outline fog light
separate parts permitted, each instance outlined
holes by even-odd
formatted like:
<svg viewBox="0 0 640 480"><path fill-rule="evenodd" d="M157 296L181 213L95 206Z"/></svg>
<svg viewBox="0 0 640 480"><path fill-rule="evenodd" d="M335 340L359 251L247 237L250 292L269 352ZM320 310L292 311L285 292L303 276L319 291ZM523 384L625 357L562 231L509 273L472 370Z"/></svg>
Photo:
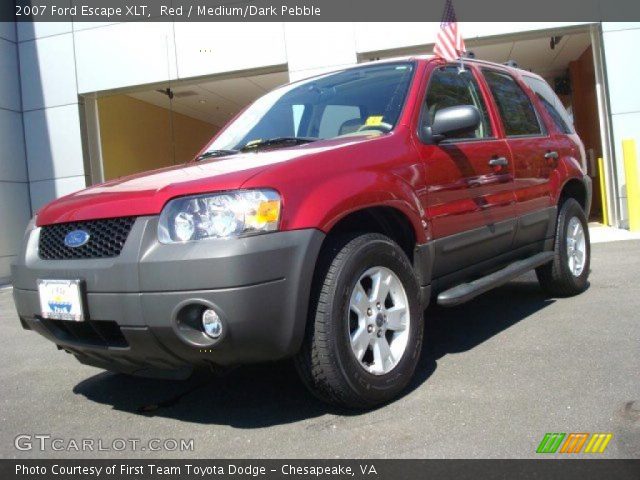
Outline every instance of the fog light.
<svg viewBox="0 0 640 480"><path fill-rule="evenodd" d="M222 333L222 323L219 316L214 310L210 309L206 309L202 315L202 323L203 329L206 335L210 337L215 339L219 337Z"/></svg>

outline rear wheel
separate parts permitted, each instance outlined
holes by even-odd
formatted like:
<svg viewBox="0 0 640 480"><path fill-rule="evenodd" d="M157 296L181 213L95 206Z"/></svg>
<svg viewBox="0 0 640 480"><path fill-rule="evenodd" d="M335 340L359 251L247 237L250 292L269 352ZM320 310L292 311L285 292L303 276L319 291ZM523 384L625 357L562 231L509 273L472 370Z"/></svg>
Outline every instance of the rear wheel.
<svg viewBox="0 0 640 480"><path fill-rule="evenodd" d="M536 269L536 273L540 284L545 291L556 296L569 296L578 294L586 289L590 266L590 241L587 221L583 209L575 199L567 199L561 206L558 217L553 261Z"/></svg>
<svg viewBox="0 0 640 480"><path fill-rule="evenodd" d="M389 238L378 234L359 234L328 240L332 243L324 251L316 276L305 343L296 359L296 366L304 382L313 393L324 401L352 408L369 408L393 399L407 386L416 368L422 343L423 321L418 299L418 286L411 264L402 249Z"/></svg>

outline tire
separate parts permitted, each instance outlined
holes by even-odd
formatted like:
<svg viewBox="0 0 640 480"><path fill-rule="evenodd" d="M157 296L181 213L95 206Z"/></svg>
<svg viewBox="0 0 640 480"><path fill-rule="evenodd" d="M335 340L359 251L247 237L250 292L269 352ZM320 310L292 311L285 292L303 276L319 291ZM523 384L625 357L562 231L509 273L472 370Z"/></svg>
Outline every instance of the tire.
<svg viewBox="0 0 640 480"><path fill-rule="evenodd" d="M306 333L303 345L295 360L296 368L307 388L320 399L331 404L354 409L368 409L389 401L398 396L411 380L419 360L423 336L423 319L419 301L418 283L409 259L399 246L386 236L368 233L364 234L352 234L328 240L329 244L323 249L314 279ZM378 284L376 278L386 279L390 286L385 302L370 303L370 298L374 298L374 284ZM385 341L390 349L383 347Z"/></svg>
<svg viewBox="0 0 640 480"><path fill-rule="evenodd" d="M587 220L583 209L575 199L569 198L561 205L557 221L553 261L536 269L537 278L543 290L554 296L564 297L576 295L584 291L587 287L587 281L590 270L590 241ZM579 255L571 252L579 251L580 247L574 248L569 246L573 230L581 228L583 239L582 255L584 255L584 261L578 261Z"/></svg>

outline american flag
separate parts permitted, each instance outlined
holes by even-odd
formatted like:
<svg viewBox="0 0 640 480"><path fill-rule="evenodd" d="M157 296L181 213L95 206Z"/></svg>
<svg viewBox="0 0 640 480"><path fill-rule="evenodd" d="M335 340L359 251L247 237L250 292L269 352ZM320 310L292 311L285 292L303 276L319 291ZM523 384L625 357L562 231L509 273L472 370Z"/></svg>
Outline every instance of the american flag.
<svg viewBox="0 0 640 480"><path fill-rule="evenodd" d="M455 12L451 0L446 0L445 7L442 19L434 48L434 54L439 57L447 61L453 61L460 57L462 53L466 51L464 41L459 32Z"/></svg>

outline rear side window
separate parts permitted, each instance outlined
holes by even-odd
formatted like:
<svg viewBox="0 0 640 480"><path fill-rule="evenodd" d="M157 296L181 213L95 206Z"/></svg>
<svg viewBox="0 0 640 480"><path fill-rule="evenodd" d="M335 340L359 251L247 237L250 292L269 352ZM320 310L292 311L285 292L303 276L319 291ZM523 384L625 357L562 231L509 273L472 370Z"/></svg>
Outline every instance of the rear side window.
<svg viewBox="0 0 640 480"><path fill-rule="evenodd" d="M570 117L562 105L561 101L546 82L540 79L532 77L524 76L524 81L534 92L560 132L567 134L573 133L572 122Z"/></svg>
<svg viewBox="0 0 640 480"><path fill-rule="evenodd" d="M542 130L536 112L528 96L510 75L491 70L483 70L483 73L496 102L501 115L507 136L542 135Z"/></svg>
<svg viewBox="0 0 640 480"><path fill-rule="evenodd" d="M475 139L491 137L492 131L487 109L477 82L469 68L461 72L458 67L441 67L432 72L426 96L425 115L428 115L429 124L433 123L436 112L444 108L463 105L471 105L476 107L482 115L482 122L473 135L466 134L462 135L457 139Z"/></svg>

